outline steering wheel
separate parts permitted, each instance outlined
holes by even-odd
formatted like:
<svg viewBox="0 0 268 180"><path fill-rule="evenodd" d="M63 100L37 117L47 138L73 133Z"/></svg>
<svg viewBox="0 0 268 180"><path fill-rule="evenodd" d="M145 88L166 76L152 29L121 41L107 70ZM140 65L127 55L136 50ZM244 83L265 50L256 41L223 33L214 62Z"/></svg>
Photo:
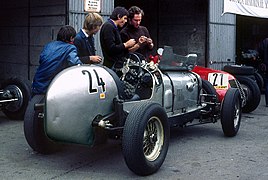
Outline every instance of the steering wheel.
<svg viewBox="0 0 268 180"><path fill-rule="evenodd" d="M142 69L141 67L142 65L140 56L141 57L143 57L145 59L142 54L138 53L129 53L126 58L126 62L124 64L122 69L122 73L121 80L126 80L124 79L131 80L138 80L140 74ZM129 65L133 65L132 64L137 66L131 66L131 68L130 69Z"/></svg>
<svg viewBox="0 0 268 180"><path fill-rule="evenodd" d="M137 52L133 52L135 53L130 53L128 54L128 58L129 58L137 64L138 63L140 67L141 65L142 60L145 60L145 57L141 54Z"/></svg>

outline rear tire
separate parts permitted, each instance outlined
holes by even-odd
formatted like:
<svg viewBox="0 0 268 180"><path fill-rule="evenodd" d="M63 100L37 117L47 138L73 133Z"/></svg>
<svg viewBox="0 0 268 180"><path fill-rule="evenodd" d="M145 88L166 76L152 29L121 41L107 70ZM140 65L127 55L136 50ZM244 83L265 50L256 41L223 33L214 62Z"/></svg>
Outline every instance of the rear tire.
<svg viewBox="0 0 268 180"><path fill-rule="evenodd" d="M128 116L126 120L123 132L122 146L124 158L128 168L138 175L146 176L154 173L160 168L165 159L168 149L169 144L170 128L167 120L167 116L165 110L160 105L155 103L147 102L148 103L143 103L133 107Z"/></svg>
<svg viewBox="0 0 268 180"><path fill-rule="evenodd" d="M255 72L254 75L255 78L259 88L261 92L262 92L262 91L264 87L264 80L262 76L257 72Z"/></svg>
<svg viewBox="0 0 268 180"><path fill-rule="evenodd" d="M247 77L243 76L237 76L236 78L239 82L240 83L242 88L245 93L246 99L246 103L244 107L242 109L243 112L248 113L249 113L255 110L258 106L260 102L261 98L261 93L259 88L256 82L253 80Z"/></svg>
<svg viewBox="0 0 268 180"><path fill-rule="evenodd" d="M241 102L240 93L238 89L234 88L230 88L226 93L224 99L222 103L221 114L221 119L222 129L224 133L224 135L228 137L232 137L236 135L239 129L241 120L241 110L242 112L241 106Z"/></svg>
<svg viewBox="0 0 268 180"><path fill-rule="evenodd" d="M248 66L232 65L226 65L223 70L233 75L253 75L255 70L254 69L252 66Z"/></svg>
<svg viewBox="0 0 268 180"><path fill-rule="evenodd" d="M24 134L27 141L30 146L33 150L42 154L48 154L58 150L59 146L60 145L57 145L46 136L44 125L44 118L40 117L39 118L40 113L44 113L42 111L34 109L34 105L38 103L43 103L44 101L44 95L35 95L31 100L28 105L25 115L24 122Z"/></svg>

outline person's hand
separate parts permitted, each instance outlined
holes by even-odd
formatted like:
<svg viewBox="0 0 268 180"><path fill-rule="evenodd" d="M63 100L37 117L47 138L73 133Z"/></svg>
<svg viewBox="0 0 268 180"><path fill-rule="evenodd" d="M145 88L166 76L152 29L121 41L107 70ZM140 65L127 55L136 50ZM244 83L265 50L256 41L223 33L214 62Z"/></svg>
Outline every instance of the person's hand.
<svg viewBox="0 0 268 180"><path fill-rule="evenodd" d="M137 43L142 44L144 43L147 42L147 37L145 36L141 36L138 41L140 41Z"/></svg>
<svg viewBox="0 0 268 180"><path fill-rule="evenodd" d="M153 42L151 38L147 38L146 42L149 44L152 44Z"/></svg>
<svg viewBox="0 0 268 180"><path fill-rule="evenodd" d="M90 56L90 61L93 63L101 63L102 59L102 57L100 56Z"/></svg>
<svg viewBox="0 0 268 180"><path fill-rule="evenodd" d="M153 48L153 42L151 38L147 38L146 41L150 48Z"/></svg>
<svg viewBox="0 0 268 180"><path fill-rule="evenodd" d="M132 39L128 40L128 41L124 43L125 48L129 48L134 46L136 43L135 39Z"/></svg>

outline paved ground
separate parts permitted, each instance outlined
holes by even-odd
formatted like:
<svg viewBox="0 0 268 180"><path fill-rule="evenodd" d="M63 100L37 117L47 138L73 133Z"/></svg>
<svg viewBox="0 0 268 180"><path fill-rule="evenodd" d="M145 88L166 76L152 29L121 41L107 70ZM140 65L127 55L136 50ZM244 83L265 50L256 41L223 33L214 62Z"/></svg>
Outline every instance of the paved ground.
<svg viewBox="0 0 268 180"><path fill-rule="evenodd" d="M248 114L243 114L240 130L237 136L233 138L228 138L224 137L221 129L220 123L203 125L184 128L172 129L169 151L165 161L161 168L156 174L142 178L144 179L151 179L206 180L214 179L221 180L250 180L254 179L263 180L268 180L268 108L264 107L263 96L262 101L257 110ZM121 152L120 142L116 141L111 141L104 145L91 148L74 145L66 145L61 151L51 155L43 155L33 152L26 142L23 132L23 121L15 121L9 120L0 112L0 179L28 179L26 180L36 179L137 179L141 178L133 174L126 166Z"/></svg>

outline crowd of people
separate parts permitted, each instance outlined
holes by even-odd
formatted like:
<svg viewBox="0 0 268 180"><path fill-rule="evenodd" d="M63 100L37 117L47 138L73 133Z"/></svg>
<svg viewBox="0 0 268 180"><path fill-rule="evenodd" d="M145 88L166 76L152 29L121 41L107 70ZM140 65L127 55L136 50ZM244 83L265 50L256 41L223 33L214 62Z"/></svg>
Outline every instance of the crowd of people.
<svg viewBox="0 0 268 180"><path fill-rule="evenodd" d="M67 67L79 64L98 64L100 63L114 70L115 72L123 66L124 58L130 52L136 52L141 54L146 58L148 58L149 53L154 47L153 42L146 27L140 25L142 18L144 14L143 10L136 6L133 6L128 10L123 7L116 7L113 11L109 19L104 23L101 16L97 13L88 13L85 18L83 26L77 34L75 30L72 26L68 25L61 27L57 35L57 40L49 43L45 46L40 55L39 64L40 64L35 74L32 85L32 91L33 95L38 94L45 94L50 83L56 74ZM100 41L103 57L101 55L97 55L95 46L94 35L100 31Z"/></svg>

